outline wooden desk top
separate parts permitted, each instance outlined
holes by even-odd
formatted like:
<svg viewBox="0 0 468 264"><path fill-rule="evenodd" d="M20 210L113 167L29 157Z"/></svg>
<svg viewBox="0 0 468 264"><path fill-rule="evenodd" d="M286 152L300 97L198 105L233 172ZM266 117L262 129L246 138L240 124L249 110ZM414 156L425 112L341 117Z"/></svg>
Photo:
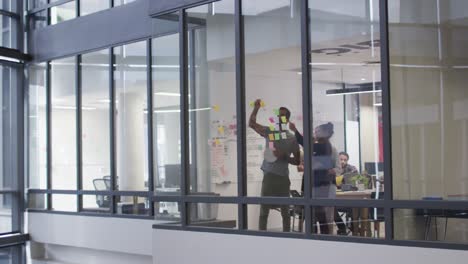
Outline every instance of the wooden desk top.
<svg viewBox="0 0 468 264"><path fill-rule="evenodd" d="M340 199L370 199L371 197L372 192L375 192L375 190L369 189L368 190L360 191L348 191L344 192L339 190L336 191L336 197Z"/></svg>

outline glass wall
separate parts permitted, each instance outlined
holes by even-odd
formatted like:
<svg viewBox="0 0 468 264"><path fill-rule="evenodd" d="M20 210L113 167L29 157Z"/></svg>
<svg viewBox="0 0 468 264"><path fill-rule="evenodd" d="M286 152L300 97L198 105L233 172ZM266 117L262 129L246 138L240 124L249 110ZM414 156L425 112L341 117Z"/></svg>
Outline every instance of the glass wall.
<svg viewBox="0 0 468 264"><path fill-rule="evenodd" d="M77 163L76 114L77 110L76 103L76 57L69 57L67 58L55 60L50 63L51 71L50 75L51 85L50 89L51 95L51 115L50 113L51 123L51 171L52 189L77 190Z"/></svg>
<svg viewBox="0 0 468 264"><path fill-rule="evenodd" d="M208 195L235 196L237 192L237 134L235 64L234 0L225 0L187 10L187 27L189 60L188 64L189 82L189 103L190 171L189 184L191 193L201 193Z"/></svg>
<svg viewBox="0 0 468 264"><path fill-rule="evenodd" d="M187 229L194 227L236 229L243 233L264 231L283 236L345 240L340 236L396 240L422 240L466 244L466 217L468 181L465 167L467 151L466 138L467 93L463 88L466 65L464 52L466 19L463 10L468 7L460 1L391 0L381 7L378 0L312 0L304 1L222 0L160 16L153 20L152 33L147 39L108 47L109 49L35 65L29 68L29 132L30 149L29 185L38 201L30 201L31 206L71 212L83 211L122 216L156 217L158 224ZM50 194L45 196L48 172L52 181ZM388 10L388 33L381 15ZM102 193L78 194L81 187L88 191L106 191ZM77 153L81 153L82 167L77 169ZM51 171L47 172L47 154L51 160ZM50 95L50 116L45 110ZM56 190L72 190L67 195ZM82 179L76 179L77 171L82 173ZM76 104L81 102L81 107L77 113Z"/></svg>
<svg viewBox="0 0 468 264"><path fill-rule="evenodd" d="M392 132L392 140L400 144L392 144L394 198L404 200L433 200L453 202L466 201L468 197L468 174L466 169L468 156L468 93L466 89L468 63L465 48L468 42L463 36L467 34L467 19L468 3L461 1L414 1L391 1L389 3L390 57ZM465 210L418 210L400 209L395 211L395 236L401 239L420 239L464 243L468 243Z"/></svg>
<svg viewBox="0 0 468 264"><path fill-rule="evenodd" d="M28 96L29 100L28 111L29 109L28 117L29 131L28 135L29 145L28 151L29 177L28 187L36 189L47 189L47 128L47 111L46 107L47 103L47 92L45 84L46 80L46 63L31 66L28 73L29 81L29 85Z"/></svg>
<svg viewBox="0 0 468 264"><path fill-rule="evenodd" d="M105 1L87 0L80 0L80 16L82 16L93 13L103 10L107 9L111 6L109 6L109 1Z"/></svg>
<svg viewBox="0 0 468 264"><path fill-rule="evenodd" d="M166 25L170 32L162 32L151 40L152 46L151 71L152 76L153 122L153 163L154 191L159 195L180 193L181 172L180 109L180 69L178 19L178 13L173 13L166 16L160 19L155 19L153 28L157 29L159 24Z"/></svg>
<svg viewBox="0 0 468 264"><path fill-rule="evenodd" d="M114 67L114 99L115 109L114 109L116 150L117 186L117 190L129 190L136 191L147 190L148 185L148 181L147 120L147 64L146 59L147 41L134 43L125 45L114 48L115 63Z"/></svg>
<svg viewBox="0 0 468 264"><path fill-rule="evenodd" d="M81 134L82 162L82 189L101 191L110 190L110 177L111 173L110 156L110 107L111 103L110 94L109 72L110 68L109 61L109 49L81 55ZM100 197L87 196L83 196L83 207L87 209L102 205L96 200Z"/></svg>
<svg viewBox="0 0 468 264"><path fill-rule="evenodd" d="M71 19L76 18L76 5L75 1L71 1L64 4L63 4L50 8L50 25L58 24L58 23L66 21Z"/></svg>

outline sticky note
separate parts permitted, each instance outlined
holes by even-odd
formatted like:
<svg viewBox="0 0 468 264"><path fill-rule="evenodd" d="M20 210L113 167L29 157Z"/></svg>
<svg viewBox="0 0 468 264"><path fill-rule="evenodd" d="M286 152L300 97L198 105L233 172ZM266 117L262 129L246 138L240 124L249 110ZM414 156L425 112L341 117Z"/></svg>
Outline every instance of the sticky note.
<svg viewBox="0 0 468 264"><path fill-rule="evenodd" d="M269 120L271 123L275 123L275 119L272 117L270 117Z"/></svg>
<svg viewBox="0 0 468 264"><path fill-rule="evenodd" d="M275 109L273 110L275 115L278 116L279 114L279 110L277 109Z"/></svg>
<svg viewBox="0 0 468 264"><path fill-rule="evenodd" d="M287 120L286 116L281 116L281 122L285 124L286 122L287 124Z"/></svg>
<svg viewBox="0 0 468 264"><path fill-rule="evenodd" d="M270 131L275 131L275 126L274 125L270 125L269 127Z"/></svg>
<svg viewBox="0 0 468 264"><path fill-rule="evenodd" d="M220 134L224 134L224 127L223 126L219 126L218 129L218 131Z"/></svg>
<svg viewBox="0 0 468 264"><path fill-rule="evenodd" d="M258 145L258 150L263 150L263 145Z"/></svg>
<svg viewBox="0 0 468 264"><path fill-rule="evenodd" d="M283 139L287 139L287 135L286 132L282 132L281 135L282 140Z"/></svg>
<svg viewBox="0 0 468 264"><path fill-rule="evenodd" d="M281 129L280 130L280 125L279 124L275 124L275 131L280 131Z"/></svg>
<svg viewBox="0 0 468 264"><path fill-rule="evenodd" d="M274 144L274 142L269 142L269 148L273 150L275 149Z"/></svg>
<svg viewBox="0 0 468 264"><path fill-rule="evenodd" d="M270 141L274 141L275 139L273 134L269 134L269 139Z"/></svg>
<svg viewBox="0 0 468 264"><path fill-rule="evenodd" d="M215 142L216 145L220 145L220 140L218 139L216 139Z"/></svg>
<svg viewBox="0 0 468 264"><path fill-rule="evenodd" d="M254 107L254 102L250 102L250 107Z"/></svg>
<svg viewBox="0 0 468 264"><path fill-rule="evenodd" d="M260 104L261 107L265 107L265 105L266 105L264 101L262 100Z"/></svg>
<svg viewBox="0 0 468 264"><path fill-rule="evenodd" d="M275 133L275 140L280 140L280 134L279 133Z"/></svg>
<svg viewBox="0 0 468 264"><path fill-rule="evenodd" d="M219 105L215 105L214 104L213 109L215 112L219 112L220 108L220 106Z"/></svg>

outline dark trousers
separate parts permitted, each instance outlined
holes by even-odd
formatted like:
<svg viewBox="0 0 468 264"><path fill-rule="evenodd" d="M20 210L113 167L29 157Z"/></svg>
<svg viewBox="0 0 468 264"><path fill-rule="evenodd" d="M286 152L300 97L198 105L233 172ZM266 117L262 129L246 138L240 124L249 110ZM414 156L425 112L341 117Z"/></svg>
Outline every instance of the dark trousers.
<svg viewBox="0 0 468 264"><path fill-rule="evenodd" d="M277 175L272 173L264 172L261 191L261 196L278 197L290 197L290 182L289 177ZM289 232L291 223L290 218L289 205L266 205L262 204L260 207L259 226L259 230L267 230L268 218L270 209L280 208L282 219L283 228L283 232Z"/></svg>

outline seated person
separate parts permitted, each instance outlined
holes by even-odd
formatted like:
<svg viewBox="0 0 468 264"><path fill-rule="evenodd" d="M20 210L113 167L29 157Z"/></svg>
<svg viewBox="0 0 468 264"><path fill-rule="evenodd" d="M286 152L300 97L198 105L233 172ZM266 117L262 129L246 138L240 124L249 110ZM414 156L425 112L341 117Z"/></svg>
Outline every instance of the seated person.
<svg viewBox="0 0 468 264"><path fill-rule="evenodd" d="M349 159L349 154L345 152L340 152L339 154L339 158L340 166L337 172L337 175L343 175L349 173L358 173L358 171L356 167L348 163Z"/></svg>

